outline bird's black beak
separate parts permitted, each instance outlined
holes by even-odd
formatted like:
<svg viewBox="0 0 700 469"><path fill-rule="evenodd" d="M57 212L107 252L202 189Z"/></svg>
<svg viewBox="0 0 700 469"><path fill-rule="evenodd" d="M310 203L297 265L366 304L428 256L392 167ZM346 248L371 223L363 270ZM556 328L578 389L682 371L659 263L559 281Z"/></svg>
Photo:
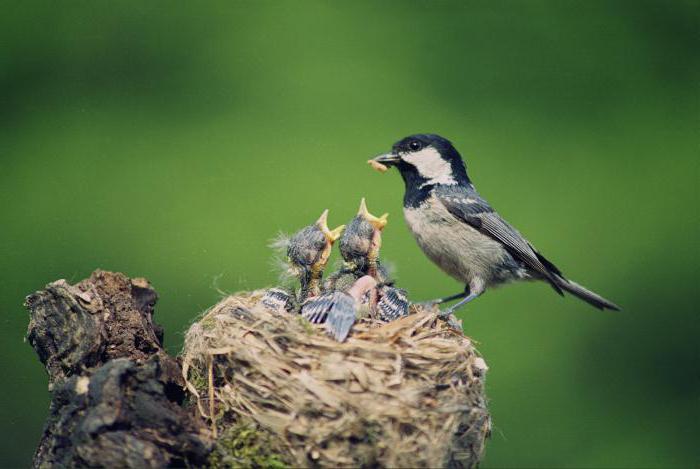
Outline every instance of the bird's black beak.
<svg viewBox="0 0 700 469"><path fill-rule="evenodd" d="M368 160L368 164L369 164L376 170L380 172L384 172L388 170L388 168L395 165L400 161L400 157L392 152L388 153L382 154L372 159Z"/></svg>

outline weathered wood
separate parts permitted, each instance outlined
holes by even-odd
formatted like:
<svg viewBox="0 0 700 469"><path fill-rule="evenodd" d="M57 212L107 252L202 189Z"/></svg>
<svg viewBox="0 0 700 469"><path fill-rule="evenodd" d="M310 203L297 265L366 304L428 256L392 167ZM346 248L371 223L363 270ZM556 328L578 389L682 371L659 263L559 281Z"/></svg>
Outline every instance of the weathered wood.
<svg viewBox="0 0 700 469"><path fill-rule="evenodd" d="M60 280L29 296L25 302L31 314L27 337L47 370L52 398L50 414L34 459L34 467L95 466L152 467L203 465L212 445L208 431L197 417L183 408L184 393L180 365L162 349L163 329L153 322L153 308L157 299L156 293L145 279L130 279L121 274L96 270L91 277L72 286L64 280Z"/></svg>

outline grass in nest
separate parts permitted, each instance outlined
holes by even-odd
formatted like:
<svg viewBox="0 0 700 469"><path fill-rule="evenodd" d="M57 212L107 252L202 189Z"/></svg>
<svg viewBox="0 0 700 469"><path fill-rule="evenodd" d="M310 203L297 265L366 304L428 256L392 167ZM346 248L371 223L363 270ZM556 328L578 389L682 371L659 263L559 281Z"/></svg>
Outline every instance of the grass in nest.
<svg viewBox="0 0 700 469"><path fill-rule="evenodd" d="M208 316L204 316L199 322L199 324L204 330L208 331L213 330L216 326L216 320L212 317Z"/></svg>
<svg viewBox="0 0 700 469"><path fill-rule="evenodd" d="M191 367L188 371L188 375L187 379L194 387L200 394L208 389L208 384L207 377L201 374L199 370L195 367Z"/></svg>

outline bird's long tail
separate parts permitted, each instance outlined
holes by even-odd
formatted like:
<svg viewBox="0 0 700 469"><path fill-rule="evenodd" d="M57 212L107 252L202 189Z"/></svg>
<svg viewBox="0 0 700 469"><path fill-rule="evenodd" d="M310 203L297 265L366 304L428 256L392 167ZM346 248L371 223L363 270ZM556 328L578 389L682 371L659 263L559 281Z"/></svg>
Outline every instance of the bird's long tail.
<svg viewBox="0 0 700 469"><path fill-rule="evenodd" d="M603 310L607 309L619 311L620 307L614 303L576 283L559 276L555 276L557 286L558 286L563 290L575 296L597 308Z"/></svg>

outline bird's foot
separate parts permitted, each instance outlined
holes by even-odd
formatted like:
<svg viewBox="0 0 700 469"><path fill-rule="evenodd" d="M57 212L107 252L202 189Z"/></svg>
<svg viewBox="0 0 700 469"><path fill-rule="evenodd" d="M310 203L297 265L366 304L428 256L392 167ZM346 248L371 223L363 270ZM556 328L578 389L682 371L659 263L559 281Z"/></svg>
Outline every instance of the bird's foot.
<svg viewBox="0 0 700 469"><path fill-rule="evenodd" d="M438 318L445 320L450 327L458 331L462 331L462 326L461 321L459 321L453 313L455 308L451 307L440 311L438 314Z"/></svg>

